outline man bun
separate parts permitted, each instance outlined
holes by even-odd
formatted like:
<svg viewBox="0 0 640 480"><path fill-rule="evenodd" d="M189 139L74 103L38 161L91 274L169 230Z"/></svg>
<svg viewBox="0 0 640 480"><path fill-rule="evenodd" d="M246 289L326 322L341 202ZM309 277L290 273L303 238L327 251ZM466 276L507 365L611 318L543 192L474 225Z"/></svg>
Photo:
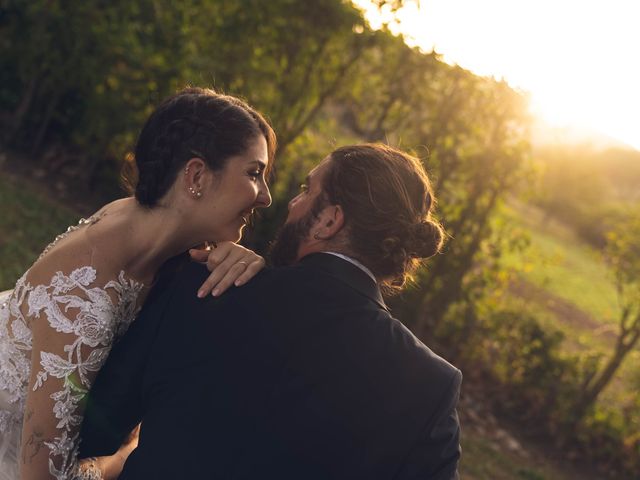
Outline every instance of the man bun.
<svg viewBox="0 0 640 480"><path fill-rule="evenodd" d="M440 252L444 239L444 231L441 225L429 219L413 224L410 228L407 249L413 258L424 259L431 257Z"/></svg>

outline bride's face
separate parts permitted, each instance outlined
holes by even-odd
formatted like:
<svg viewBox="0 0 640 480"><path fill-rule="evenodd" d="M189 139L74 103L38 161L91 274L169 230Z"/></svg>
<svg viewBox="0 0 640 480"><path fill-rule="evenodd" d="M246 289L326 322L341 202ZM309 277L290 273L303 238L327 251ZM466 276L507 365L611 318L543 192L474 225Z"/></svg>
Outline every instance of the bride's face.
<svg viewBox="0 0 640 480"><path fill-rule="evenodd" d="M212 172L213 178L208 187L202 191L202 196L197 203L202 215L201 219L207 225L205 233L207 240L218 241L238 241L241 237L243 228L247 223L254 209L268 207L271 203L271 196L265 178L265 171L268 161L267 144L264 136L259 136L251 142L246 150L241 154L228 159L224 168L217 172Z"/></svg>

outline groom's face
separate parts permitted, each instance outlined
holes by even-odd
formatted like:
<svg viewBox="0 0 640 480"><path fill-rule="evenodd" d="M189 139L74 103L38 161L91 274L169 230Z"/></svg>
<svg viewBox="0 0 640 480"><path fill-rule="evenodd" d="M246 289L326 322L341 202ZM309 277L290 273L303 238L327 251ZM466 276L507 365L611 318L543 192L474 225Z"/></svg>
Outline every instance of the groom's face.
<svg viewBox="0 0 640 480"><path fill-rule="evenodd" d="M278 233L270 251L272 263L277 266L289 265L294 263L308 253L308 245L312 238L312 231L319 214L327 204L323 191L324 179L330 165L330 158L327 157L315 168L310 172L301 188L300 193L290 201L288 206L289 214L285 223Z"/></svg>

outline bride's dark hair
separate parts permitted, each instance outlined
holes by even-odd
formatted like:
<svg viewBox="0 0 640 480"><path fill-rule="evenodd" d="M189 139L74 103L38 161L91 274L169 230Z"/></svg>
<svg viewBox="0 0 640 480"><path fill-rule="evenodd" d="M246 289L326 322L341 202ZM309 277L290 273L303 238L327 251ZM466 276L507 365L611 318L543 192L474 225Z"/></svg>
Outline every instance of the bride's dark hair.
<svg viewBox="0 0 640 480"><path fill-rule="evenodd" d="M190 158L199 157L214 171L220 171L230 157L241 154L257 136L263 135L267 143L269 167L272 163L276 147L276 137L274 131L262 115L243 101L233 96L219 94L210 89L196 88L185 88L161 103L150 116L140 132L135 149L135 162L137 169L137 182L135 188L135 197L140 204L147 207L154 207L167 192L175 180L178 173Z"/></svg>

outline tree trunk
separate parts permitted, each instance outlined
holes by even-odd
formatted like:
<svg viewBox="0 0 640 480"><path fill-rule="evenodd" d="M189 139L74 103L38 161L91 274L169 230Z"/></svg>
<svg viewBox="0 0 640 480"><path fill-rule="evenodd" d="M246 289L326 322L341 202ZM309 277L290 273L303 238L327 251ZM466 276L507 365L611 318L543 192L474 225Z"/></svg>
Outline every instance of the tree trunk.
<svg viewBox="0 0 640 480"><path fill-rule="evenodd" d="M595 402L600 394L609 384L615 375L627 355L636 345L640 337L640 314L638 314L630 328L625 328L625 318L621 319L621 332L617 339L614 352L600 373L595 376L593 381L588 384L581 397L578 401L574 410L574 420L576 424L582 419L588 410Z"/></svg>
<svg viewBox="0 0 640 480"><path fill-rule="evenodd" d="M40 148L44 139L46 133L48 129L52 118L56 108L58 104L59 95L55 95L50 101L47 107L44 118L41 124L37 134L34 142L31 148L31 155L35 156Z"/></svg>
<svg viewBox="0 0 640 480"><path fill-rule="evenodd" d="M9 126L8 124L5 140L7 144L11 144L22 127L26 115L30 108L36 93L38 85L38 77L34 75L30 80L22 96L18 106L11 116Z"/></svg>

